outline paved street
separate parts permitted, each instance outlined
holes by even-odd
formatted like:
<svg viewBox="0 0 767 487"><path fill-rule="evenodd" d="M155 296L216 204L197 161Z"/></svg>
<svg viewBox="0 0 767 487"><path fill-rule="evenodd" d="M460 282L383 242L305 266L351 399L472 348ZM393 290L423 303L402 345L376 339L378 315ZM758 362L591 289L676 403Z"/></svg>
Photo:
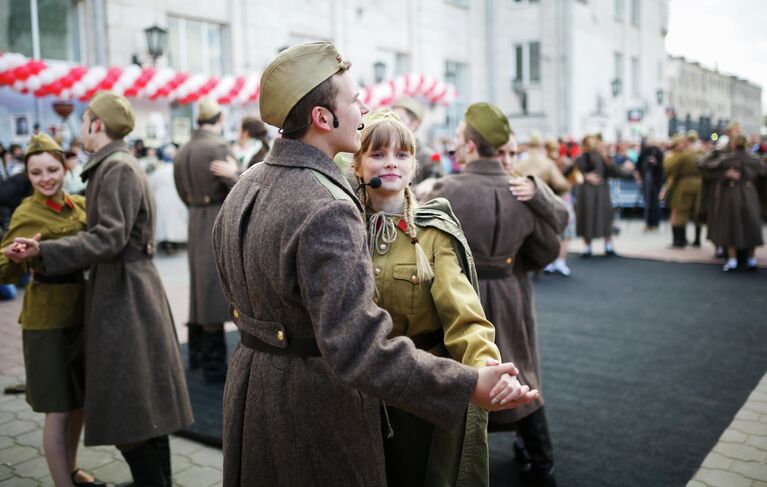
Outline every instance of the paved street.
<svg viewBox="0 0 767 487"><path fill-rule="evenodd" d="M689 487L767 487L767 377L764 377L721 436L719 442L705 459L700 469L689 483ZM43 415L32 412L21 395L0 396L0 486L23 486L52 485L41 449ZM221 451L184 439L175 437L171 440L175 486L205 486L220 485L222 458ZM13 301L0 301L0 387L25 381L21 352L21 332L16 320L21 302L20 298ZM706 246L701 251L671 251L664 248L670 238L667 226L662 228L660 234L647 236L641 233L641 221L633 220L623 224L623 232L616 242L619 252L623 249L625 254L633 253L640 257L664 260L683 260L695 252L695 260L704 260L714 251ZM170 257L158 257L156 262L165 284L181 339L185 340L186 333L183 325L187 315L187 277L185 253ZM79 466L93 473L99 478L111 483L125 482L131 479L127 467L119 453L112 447L83 448L79 455ZM765 267L767 260L761 253L760 264Z"/></svg>

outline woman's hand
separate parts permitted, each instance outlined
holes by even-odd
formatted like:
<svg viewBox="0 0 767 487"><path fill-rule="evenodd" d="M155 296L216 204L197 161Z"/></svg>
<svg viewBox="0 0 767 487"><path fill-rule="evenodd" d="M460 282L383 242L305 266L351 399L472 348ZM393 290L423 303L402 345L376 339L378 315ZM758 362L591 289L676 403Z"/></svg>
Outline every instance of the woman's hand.
<svg viewBox="0 0 767 487"><path fill-rule="evenodd" d="M216 176L228 179L235 179L238 175L239 167L236 160L229 155L225 161L215 160L209 166L212 173Z"/></svg>

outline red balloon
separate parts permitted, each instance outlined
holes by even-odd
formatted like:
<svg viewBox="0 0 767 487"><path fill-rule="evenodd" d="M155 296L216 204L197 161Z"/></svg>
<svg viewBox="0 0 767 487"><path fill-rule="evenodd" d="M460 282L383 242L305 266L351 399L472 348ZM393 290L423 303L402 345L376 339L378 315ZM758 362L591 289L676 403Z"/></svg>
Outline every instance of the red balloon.
<svg viewBox="0 0 767 487"><path fill-rule="evenodd" d="M59 94L64 88L63 82L59 80L51 84L49 88L49 91L54 94Z"/></svg>

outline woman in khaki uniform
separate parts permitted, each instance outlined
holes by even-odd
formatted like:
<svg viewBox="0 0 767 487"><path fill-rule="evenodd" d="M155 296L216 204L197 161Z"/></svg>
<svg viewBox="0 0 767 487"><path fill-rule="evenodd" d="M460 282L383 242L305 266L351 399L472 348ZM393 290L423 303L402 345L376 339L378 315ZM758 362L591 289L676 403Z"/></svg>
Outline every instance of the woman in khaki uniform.
<svg viewBox="0 0 767 487"><path fill-rule="evenodd" d="M409 185L416 169L416 142L411 132L394 113L387 110L370 115L361 136L361 148L354 156L352 167L359 183L374 181L360 187L360 197L366 209L370 250L376 287L375 302L391 314L393 327L390 337L408 336L418 348L477 368L500 361L500 354L494 342L495 329L485 317L477 292L476 273L469 248L447 201L438 199L418 207ZM471 405L468 409L463 427L449 432L401 409L383 405L387 481L389 485L488 485L487 413Z"/></svg>
<svg viewBox="0 0 767 487"><path fill-rule="evenodd" d="M660 193L660 198L666 201L671 209L670 221L672 228L673 237L672 248L683 248L687 245L686 232L688 217L692 216L696 224L696 238L693 245L700 246L700 232L697 220L700 202L701 178L700 171L696 164L698 154L689 149L687 140L680 135L672 140L672 151L667 154L663 162L663 169L667 179L665 184Z"/></svg>
<svg viewBox="0 0 767 487"><path fill-rule="evenodd" d="M35 271L25 293L20 318L27 385L27 401L34 411L45 413L43 436L43 448L53 482L57 487L77 485L105 485L76 468L76 454L83 423L84 350L83 345L84 278L81 271L52 277ZM12 284L19 281L28 269L26 264L10 261L7 250L18 236L37 235L39 239L48 240L76 233L86 227L85 197L77 195L68 195L62 189L65 173L64 150L49 136L42 132L32 138L25 154L26 173L34 189L33 195L24 199L12 216L9 229L2 242L3 253L0 257L0 282Z"/></svg>

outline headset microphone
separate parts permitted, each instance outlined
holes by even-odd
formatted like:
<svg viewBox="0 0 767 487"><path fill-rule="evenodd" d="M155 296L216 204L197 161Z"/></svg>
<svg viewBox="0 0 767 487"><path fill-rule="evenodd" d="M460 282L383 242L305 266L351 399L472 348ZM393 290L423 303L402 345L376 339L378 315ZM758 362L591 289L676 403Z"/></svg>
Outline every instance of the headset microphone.
<svg viewBox="0 0 767 487"><path fill-rule="evenodd" d="M361 181L358 187L358 191L360 187L368 186L372 188L372 189L376 189L380 187L382 184L382 182L380 178L376 176L377 177L372 177L368 183L364 183L364 181Z"/></svg>

